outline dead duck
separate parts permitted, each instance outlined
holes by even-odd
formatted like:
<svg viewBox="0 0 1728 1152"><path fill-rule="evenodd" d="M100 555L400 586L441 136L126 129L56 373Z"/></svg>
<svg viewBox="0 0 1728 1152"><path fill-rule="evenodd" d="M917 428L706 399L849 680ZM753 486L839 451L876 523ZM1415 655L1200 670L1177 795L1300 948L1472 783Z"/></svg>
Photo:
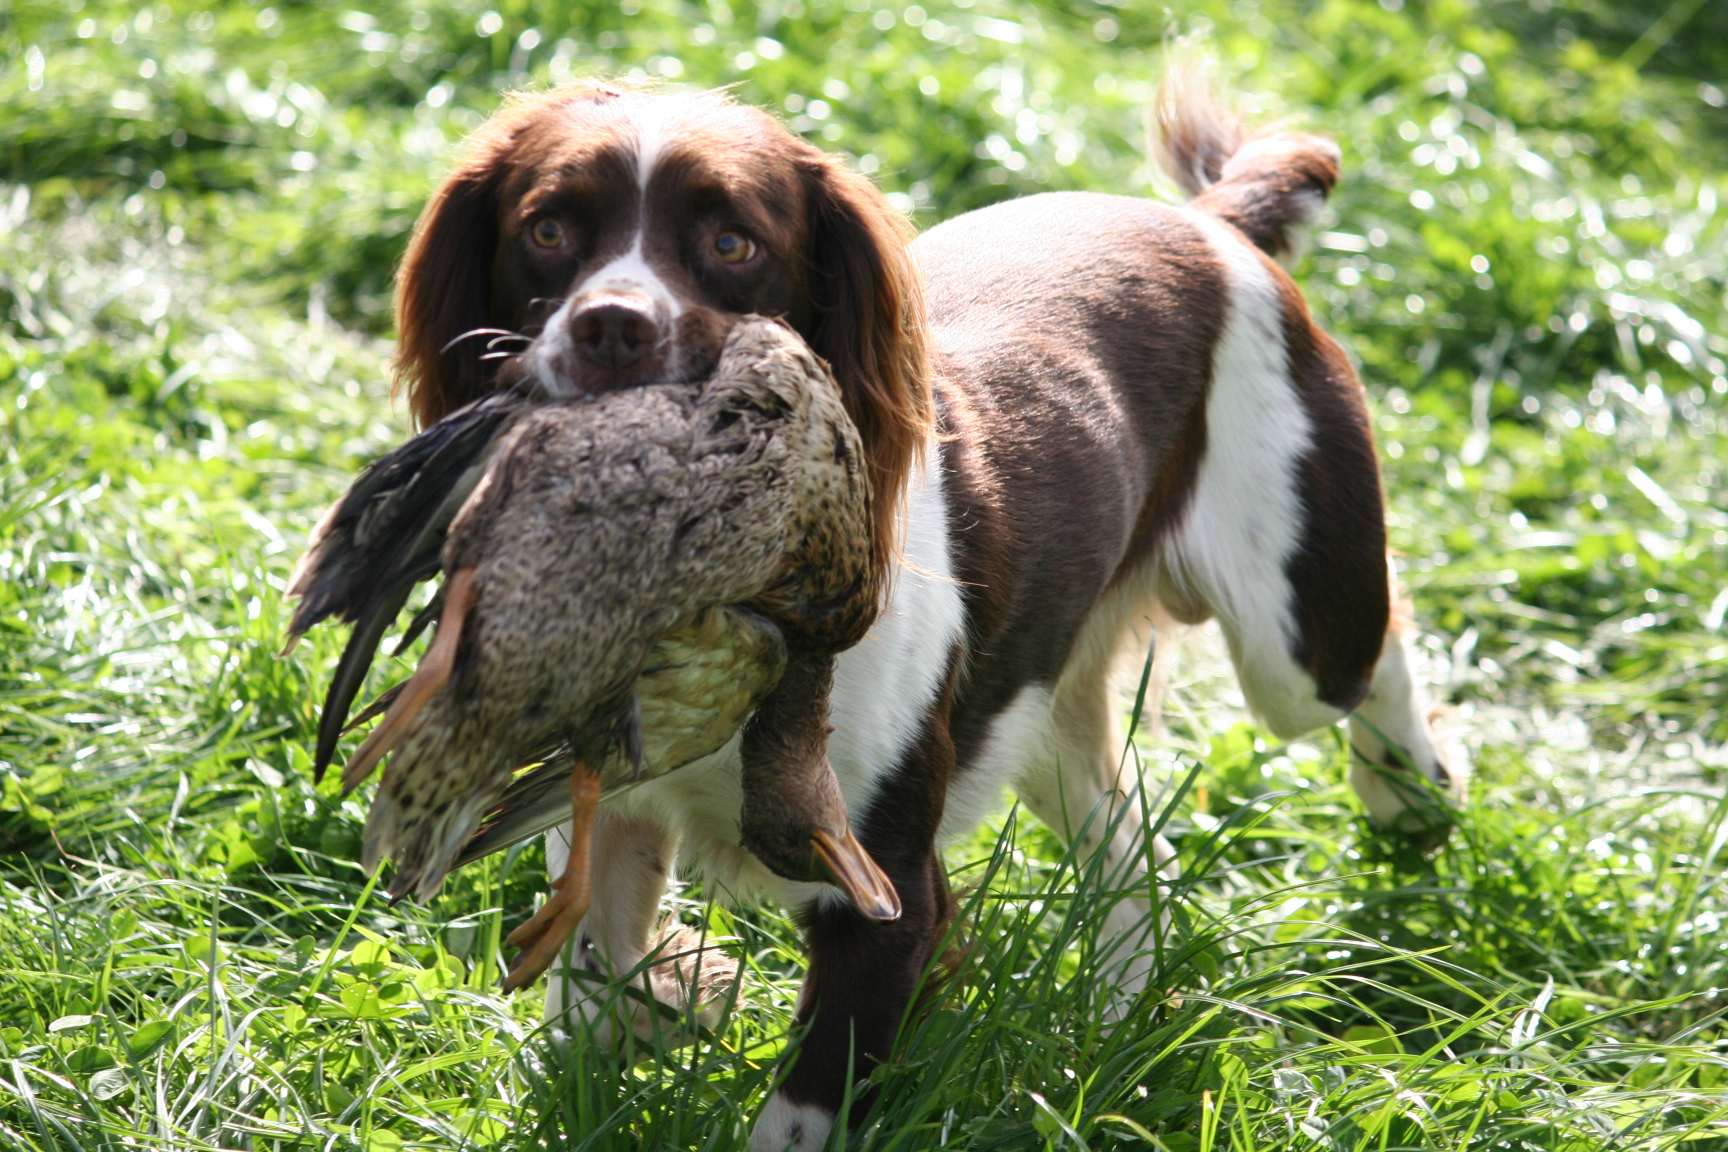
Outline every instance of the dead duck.
<svg viewBox="0 0 1728 1152"><path fill-rule="evenodd" d="M379 642L417 582L443 572L445 583L408 630L408 639L435 617L438 631L413 676L366 712L384 716L343 771L350 791L393 751L365 828L364 866L394 858L391 894L430 897L451 868L574 817L571 863L546 905L509 940L521 948L505 987L528 985L551 963L588 908L587 828L604 793L664 773L718 749L742 726L743 841L771 870L790 879L834 882L867 917L895 919L899 897L854 836L826 753L827 691L835 658L874 622L878 599L869 555L868 490L858 440L825 367L780 323L753 317L734 327L713 376L697 384L652 385L554 404L525 391L497 393L458 411L371 467L320 524L288 590L301 598L291 637L332 615L355 625L321 717L316 763L323 768Z"/></svg>

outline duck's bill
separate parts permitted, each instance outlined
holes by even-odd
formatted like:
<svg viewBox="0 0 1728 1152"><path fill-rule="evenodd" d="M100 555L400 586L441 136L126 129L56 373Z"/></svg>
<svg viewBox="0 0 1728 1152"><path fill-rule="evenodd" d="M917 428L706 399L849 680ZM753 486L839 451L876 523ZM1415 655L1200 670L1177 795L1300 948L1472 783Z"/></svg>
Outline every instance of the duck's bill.
<svg viewBox="0 0 1728 1152"><path fill-rule="evenodd" d="M821 829L812 834L812 846L817 858L829 872L831 881L847 893L856 911L866 918L877 921L895 921L902 915L902 906L893 883L877 865L863 846L848 829L838 837Z"/></svg>

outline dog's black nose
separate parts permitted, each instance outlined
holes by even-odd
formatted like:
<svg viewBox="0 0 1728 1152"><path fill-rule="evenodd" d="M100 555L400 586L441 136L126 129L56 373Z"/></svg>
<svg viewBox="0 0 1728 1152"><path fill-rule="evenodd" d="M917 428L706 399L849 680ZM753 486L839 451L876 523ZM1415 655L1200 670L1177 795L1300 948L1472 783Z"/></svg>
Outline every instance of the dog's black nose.
<svg viewBox="0 0 1728 1152"><path fill-rule="evenodd" d="M615 371L636 365L654 349L661 337L660 328L647 301L638 301L629 297L610 295L577 308L570 317L570 336L572 345L578 357L591 364Z"/></svg>

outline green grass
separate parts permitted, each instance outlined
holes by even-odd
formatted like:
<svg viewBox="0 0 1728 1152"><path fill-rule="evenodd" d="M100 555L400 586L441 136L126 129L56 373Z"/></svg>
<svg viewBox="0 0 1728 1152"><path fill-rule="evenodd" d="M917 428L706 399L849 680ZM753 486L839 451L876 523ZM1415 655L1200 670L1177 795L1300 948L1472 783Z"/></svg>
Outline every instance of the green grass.
<svg viewBox="0 0 1728 1152"><path fill-rule="evenodd" d="M280 660L285 575L319 509L406 427L387 390L389 276L419 205L459 139L509 87L632 69L693 84L727 83L869 171L922 223L1041 187L1151 193L1136 137L1168 17L1154 4L714 2L279 4L20 0L0 9L0 970L0 1147L26 1149L739 1148L785 1044L801 964L795 929L780 909L725 911L684 888L677 914L731 943L746 973L729 1017L693 1044L651 1043L627 1061L541 1034L535 998L498 996L499 940L542 888L538 847L468 869L427 909L373 900L355 861L364 806L309 784L307 744L339 637L324 630ZM908 1031L852 1146L872 1149L1539 1150L1728 1148L1724 765L1728 587L1725 77L1714 6L1394 0L1193 0L1174 9L1175 28L1207 28L1228 72L1264 116L1296 114L1343 143L1348 174L1301 279L1318 313L1359 359L1376 406L1400 564L1423 630L1421 660L1478 775L1446 850L1428 859L1373 831L1350 796L1337 732L1281 747L1248 724L1211 635L1182 642L1158 738L1136 738L1163 826L1183 852L1150 992L1109 1027L1095 932L1117 886L1071 861L1038 823L1012 811L949 854L963 902L954 974Z"/></svg>

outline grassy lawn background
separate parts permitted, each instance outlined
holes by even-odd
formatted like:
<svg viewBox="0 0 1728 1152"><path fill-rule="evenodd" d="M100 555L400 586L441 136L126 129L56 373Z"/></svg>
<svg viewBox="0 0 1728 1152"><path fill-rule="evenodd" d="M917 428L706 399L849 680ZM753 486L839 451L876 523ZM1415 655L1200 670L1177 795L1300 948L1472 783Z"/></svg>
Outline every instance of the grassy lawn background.
<svg viewBox="0 0 1728 1152"><path fill-rule="evenodd" d="M0 9L0 985L0 1146L34 1149L738 1148L782 1048L800 970L795 928L777 911L726 912L685 890L678 914L737 940L746 980L726 1025L694 1046L650 1045L632 1065L537 1033L537 997L498 997L498 941L542 887L537 847L466 870L426 909L369 901L355 861L364 806L309 784L307 743L340 636L326 629L281 661L282 585L312 520L359 467L407 430L387 388L389 278L419 206L458 140L511 88L597 73L727 85L873 174L922 225L1002 197L1056 187L1153 194L1139 144L1142 111L1167 29L1206 30L1247 106L1266 119L1295 114L1342 143L1348 172L1302 279L1317 312L1358 357L1376 408L1400 563L1424 634L1423 659L1478 777L1447 851L1429 860L1373 833L1348 793L1337 732L1280 747L1245 722L1206 634L1177 662L1162 738L1135 740L1185 868L1151 996L1104 1029L1092 934L1112 893L1108 877L1080 875L1036 822L1009 815L951 853L971 947L937 1009L913 1025L854 1146L875 1149L1728 1149L1728 1032L1723 1026L1728 515L1724 505L1728 7L1694 3L1233 0L1229 3L737 2L277 4L15 0Z"/></svg>

